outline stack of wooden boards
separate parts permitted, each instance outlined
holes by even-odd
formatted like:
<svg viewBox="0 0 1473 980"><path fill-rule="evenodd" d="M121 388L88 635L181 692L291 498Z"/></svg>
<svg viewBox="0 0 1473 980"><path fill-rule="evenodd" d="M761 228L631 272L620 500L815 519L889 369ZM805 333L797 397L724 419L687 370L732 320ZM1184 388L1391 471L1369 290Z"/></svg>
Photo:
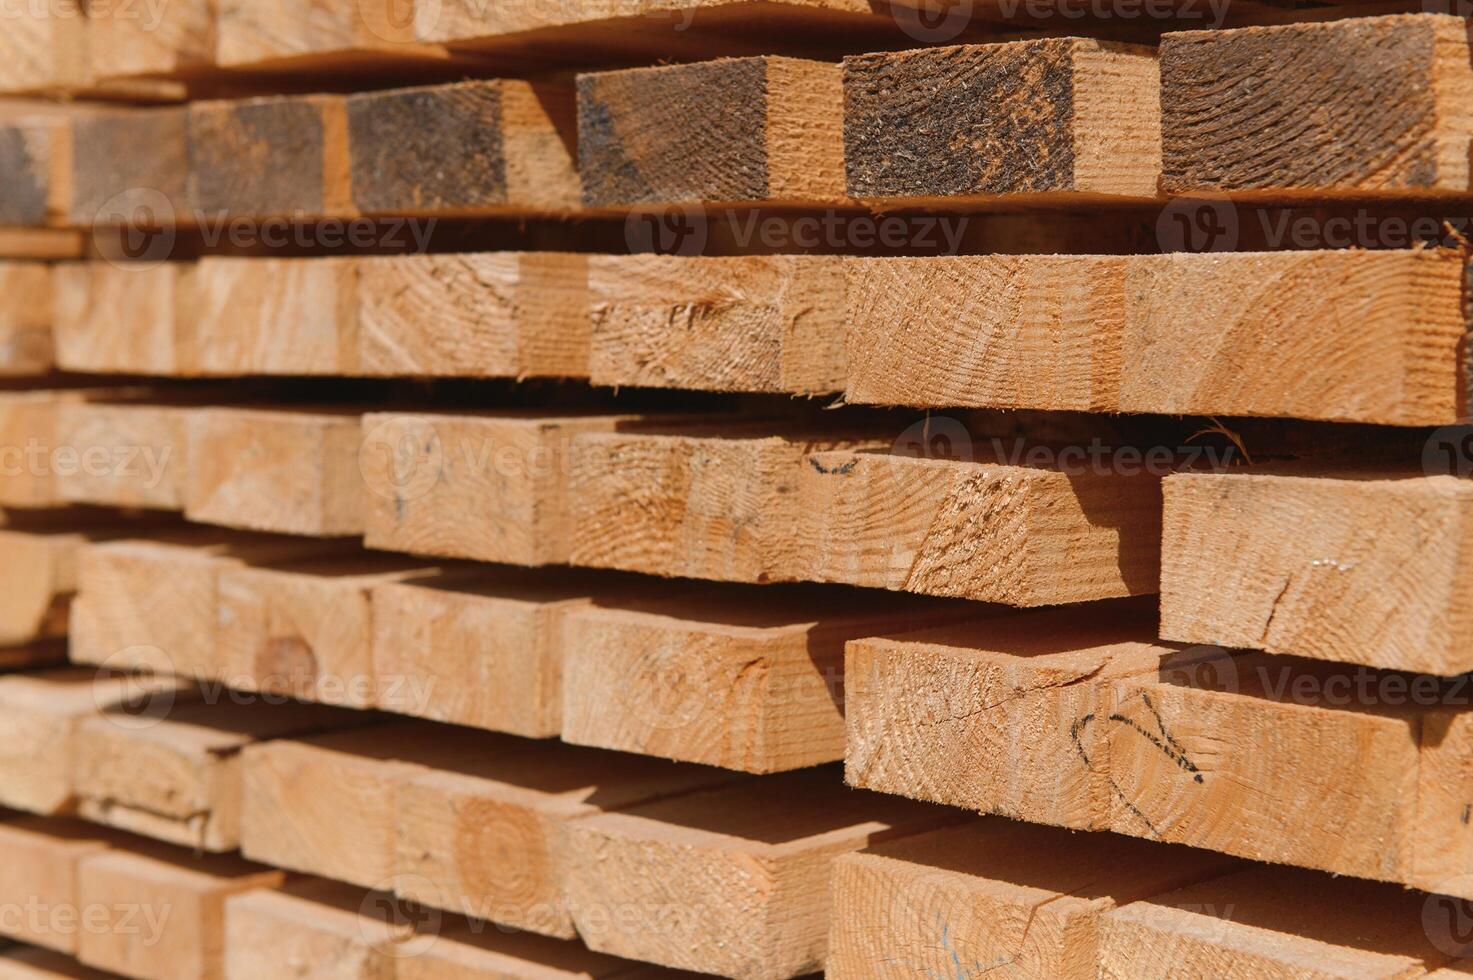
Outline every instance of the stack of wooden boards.
<svg viewBox="0 0 1473 980"><path fill-rule="evenodd" d="M1467 976L1473 875L1473 485L1466 214L1473 197L1473 53L1461 18L1243 6L1206 31L1178 4L1133 27L1110 13L987 8L943 37L932 9L799 0L523 4L174 1L162 7L46 0L0 39L0 943L0 977L267 978L936 976Z"/></svg>

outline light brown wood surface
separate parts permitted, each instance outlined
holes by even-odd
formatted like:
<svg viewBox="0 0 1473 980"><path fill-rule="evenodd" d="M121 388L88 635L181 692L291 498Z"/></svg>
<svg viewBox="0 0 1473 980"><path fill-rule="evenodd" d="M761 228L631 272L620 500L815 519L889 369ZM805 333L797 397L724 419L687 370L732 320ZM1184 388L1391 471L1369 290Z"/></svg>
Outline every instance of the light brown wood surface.
<svg viewBox="0 0 1473 980"><path fill-rule="evenodd" d="M185 327L192 339L194 358L186 364L187 373L223 375L263 374L276 375L351 375L357 373L358 274L355 259L344 257L296 258L206 258L195 269Z"/></svg>
<svg viewBox="0 0 1473 980"><path fill-rule="evenodd" d="M187 421L191 408L181 405L152 403L136 398L98 399L65 403L58 412L58 445L78 453L79 463L58 476L58 496L70 503L135 508L173 512L182 511L186 503L188 431Z"/></svg>
<svg viewBox="0 0 1473 980"><path fill-rule="evenodd" d="M107 850L112 834L69 819L22 817L0 822L0 887L14 911L7 915L0 928L6 938L75 956L79 943L81 908L78 893L78 863L86 856Z"/></svg>
<svg viewBox="0 0 1473 980"><path fill-rule="evenodd" d="M79 391L34 389L0 391L0 455L0 506L21 509L56 507L65 505L59 491L58 464L65 464L66 458L59 455L60 445L58 441L59 419L63 405L84 400L86 395Z"/></svg>
<svg viewBox="0 0 1473 980"><path fill-rule="evenodd" d="M20 376L45 374L52 368L54 359L53 318L50 272L43 263L0 261L0 319L0 376Z"/></svg>
<svg viewBox="0 0 1473 980"><path fill-rule="evenodd" d="M144 5L113 4L90 12L88 22L88 53L93 70L100 79L155 75L181 75L204 71L213 65L216 36L214 0L171 0L165 8L149 8Z"/></svg>
<svg viewBox="0 0 1473 980"><path fill-rule="evenodd" d="M68 370L99 373L128 373L162 375L186 375L194 372L195 357L193 338L193 265L186 263L133 263L89 261L60 263L53 269L55 322L54 329L58 365Z"/></svg>
<svg viewBox="0 0 1473 980"><path fill-rule="evenodd" d="M39 241L45 233L41 226L60 222L66 213L71 192L70 128L67 120L57 113L33 105L31 111L23 111L0 122L0 161L9 176L0 193L0 226L11 226L6 230L13 238L29 233ZM36 258L48 257L37 253Z"/></svg>

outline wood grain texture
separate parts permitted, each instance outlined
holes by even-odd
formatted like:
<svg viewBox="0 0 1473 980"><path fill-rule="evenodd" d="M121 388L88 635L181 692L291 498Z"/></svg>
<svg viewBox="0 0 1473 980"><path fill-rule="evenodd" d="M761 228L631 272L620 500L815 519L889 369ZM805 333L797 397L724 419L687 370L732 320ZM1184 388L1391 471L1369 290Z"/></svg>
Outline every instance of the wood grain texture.
<svg viewBox="0 0 1473 980"><path fill-rule="evenodd" d="M58 366L68 370L95 373L128 373L171 376L194 373L194 344L193 265L185 263L122 263L86 261L60 263L53 268L54 334Z"/></svg>
<svg viewBox="0 0 1473 980"><path fill-rule="evenodd" d="M381 689L372 662L374 619L370 598L374 587L411 579L430 570L422 563L389 557L364 556L296 563L274 568L233 567L219 572L216 656L213 676L235 689L362 709L377 706Z"/></svg>
<svg viewBox="0 0 1473 980"><path fill-rule="evenodd" d="M589 368L589 322L586 255L555 252L505 252L372 257L357 260L360 273L359 363L363 374L487 377L587 377Z"/></svg>
<svg viewBox="0 0 1473 980"><path fill-rule="evenodd" d="M63 405L85 401L86 393L73 389L26 389L0 392L0 489L0 506L23 509L65 506L59 490L58 464L66 461L59 454L59 422Z"/></svg>
<svg viewBox="0 0 1473 980"><path fill-rule="evenodd" d="M64 118L46 115L8 120L0 127L0 165L8 178L0 189L0 226L40 226L58 222L64 217L71 193L70 126Z"/></svg>
<svg viewBox="0 0 1473 980"><path fill-rule="evenodd" d="M844 277L840 258L833 256L680 257L649 255L590 257L588 268L592 326L590 380L599 385L788 393L808 395L842 389L846 378Z"/></svg>
<svg viewBox="0 0 1473 980"><path fill-rule="evenodd" d="M85 533L73 530L35 530L0 527L0 554L6 559L0 570L0 647L65 635L69 605L77 587L77 562L80 551L88 539Z"/></svg>
<svg viewBox="0 0 1473 980"><path fill-rule="evenodd" d="M842 80L839 65L776 57L758 57L580 75L578 81L578 144L584 203L593 206L681 203L799 202L833 203L843 199Z"/></svg>
<svg viewBox="0 0 1473 980"><path fill-rule="evenodd" d="M1163 188L1168 192L1349 195L1424 194L1466 194L1469 189L1469 146L1473 123L1468 107L1473 91L1473 69L1463 20L1454 17L1423 14L1215 32L1187 31L1164 36L1160 48L1163 145Z"/></svg>
<svg viewBox="0 0 1473 980"><path fill-rule="evenodd" d="M1199 970L1212 975L1250 975L1301 978L1329 976L1394 977L1420 976L1451 958L1432 943L1422 922L1426 896L1366 882L1327 879L1323 876L1277 868L1252 868L1110 910L1102 917L1098 977L1108 979L1177 976L1181 970Z"/></svg>
<svg viewBox="0 0 1473 980"><path fill-rule="evenodd" d="M349 96L347 106L354 205L361 213L493 213L505 209L562 211L580 208L580 191L574 147L576 140L576 97L570 82L557 81L487 80Z"/></svg>
<svg viewBox="0 0 1473 980"><path fill-rule="evenodd" d="M256 889L232 896L225 903L225 976L230 979L295 975L334 980L396 980L399 957L410 958L424 947L439 943L432 935L418 936L413 922L403 921L391 898L322 879L298 878L277 889Z"/></svg>
<svg viewBox="0 0 1473 980"><path fill-rule="evenodd" d="M797 494L803 516L796 553L803 555L802 575L805 579L1027 606L1041 606L1154 593L1158 589L1161 506L1159 478L1148 473L1070 472L1062 468L918 458L881 452L861 453L831 451L809 454L797 475Z"/></svg>
<svg viewBox="0 0 1473 980"><path fill-rule="evenodd" d="M1029 198L1048 194L1062 199L1154 198L1160 169L1159 76L1154 52L1147 48L1076 38L1054 38L987 45L968 45L846 57L843 66L845 162L848 194L859 199L902 200Z"/></svg>
<svg viewBox="0 0 1473 980"><path fill-rule="evenodd" d="M0 91L8 94L45 93L87 86L91 79L84 5L73 0L38 0L14 11L15 16L7 18L7 28L0 43Z"/></svg>
<svg viewBox="0 0 1473 980"><path fill-rule="evenodd" d="M83 963L126 976L162 980L222 980L224 973L225 900L233 894L279 884L285 879L281 872L225 855L195 857L176 849L140 848L136 850L114 849L82 859L79 870L79 891L83 907L99 908L100 923L82 934L77 958Z"/></svg>
<svg viewBox="0 0 1473 980"><path fill-rule="evenodd" d="M11 915L0 926L0 932L8 939L54 950L72 956L77 952L80 923L67 920L68 910L79 910L77 868L83 857L106 850L113 836L102 830L64 818L19 817L0 822L0 889L14 900L28 900L36 910L46 909L50 914Z"/></svg>
<svg viewBox="0 0 1473 980"><path fill-rule="evenodd" d="M187 420L190 409L183 406L137 402L96 400L62 405L57 422L58 444L78 454L79 464L57 475L59 497L70 503L180 511L184 507L187 470Z"/></svg>
<svg viewBox="0 0 1473 980"><path fill-rule="evenodd" d="M1174 476L1167 480L1162 575L1162 636L1169 639L1248 647L1348 663L1449 675L1473 669L1465 640L1473 629L1463 601L1472 574L1463 557L1467 530L1469 487L1453 477L1367 472L1302 471Z"/></svg>
<svg viewBox="0 0 1473 980"><path fill-rule="evenodd" d="M193 345L192 372L215 375L349 375L358 373L358 264L354 258L336 256L311 258L203 258L194 269L187 326Z"/></svg>
<svg viewBox="0 0 1473 980"><path fill-rule="evenodd" d="M45 374L51 370L55 357L53 334L53 310L51 272L43 263L0 261L0 320L0 376L24 376Z"/></svg>
<svg viewBox="0 0 1473 980"><path fill-rule="evenodd" d="M194 411L189 418L189 470L185 513L190 520L252 530L329 537L361 534L365 524L363 478L359 470L360 424L358 414L214 407Z"/></svg>
<svg viewBox="0 0 1473 980"><path fill-rule="evenodd" d="M77 731L75 779L79 815L92 822L204 852L223 853L239 849L242 784L240 754L245 746L274 738L298 736L361 724L359 715L326 707L279 701L245 700L227 696L217 701L178 703L154 725L140 725L115 710L84 720Z"/></svg>
<svg viewBox="0 0 1473 980"><path fill-rule="evenodd" d="M347 115L341 96L309 96L260 98L230 102L194 102L188 110L188 149L191 203L203 218L328 217L348 215L352 212L350 165L347 155Z"/></svg>
<svg viewBox="0 0 1473 980"><path fill-rule="evenodd" d="M215 26L215 0L171 0L166 8L150 8L143 4L113 3L88 11L89 55L94 73L102 80L154 75L177 76L203 72L213 67L216 37Z"/></svg>
<svg viewBox="0 0 1473 980"><path fill-rule="evenodd" d="M1465 381L1460 350L1467 325L1461 307L1463 260L1452 251L1337 251L1139 256L981 256L930 258L847 258L848 400L856 403L1274 416L1406 425L1450 423L1460 417Z"/></svg>
<svg viewBox="0 0 1473 980"><path fill-rule="evenodd" d="M419 554L533 565L566 563L576 544L570 514L577 501L568 486L569 444L580 433L611 431L638 420L638 416L516 413L494 415L368 414L363 418L366 546Z"/></svg>
<svg viewBox="0 0 1473 980"><path fill-rule="evenodd" d="M1096 975L1103 915L1114 908L1211 878L1242 865L1220 855L1101 835L1079 835L991 818L916 835L837 858L834 863L834 904L825 975L834 978L978 975L992 969L1026 977L1092 980Z"/></svg>
<svg viewBox="0 0 1473 980"><path fill-rule="evenodd" d="M568 894L576 927L590 948L682 969L697 969L733 977L789 978L823 968L831 910L830 878L836 857L891 839L934 828L957 818L945 810L884 796L850 792L836 784L831 771L819 770L768 777L575 821L567 831L572 867Z"/></svg>
<svg viewBox="0 0 1473 980"><path fill-rule="evenodd" d="M223 67L277 67L293 62L330 66L339 61L351 67L357 57L376 51L392 54L395 59L441 59L447 55L442 47L418 43L417 37L425 33L418 24L412 7L389 0L371 0L346 6L336 0L217 0L217 63Z"/></svg>
<svg viewBox="0 0 1473 980"><path fill-rule="evenodd" d="M562 737L564 741L758 773L785 771L840 760L845 752L843 650L845 639L897 631L976 613L964 605L889 598L857 600L850 594L806 589L779 591L726 587L666 588L660 596L637 594L591 604L570 612L563 627Z"/></svg>
<svg viewBox="0 0 1473 980"><path fill-rule="evenodd" d="M128 228L165 227L188 221L190 208L187 136L187 109L169 108L97 110L72 117L70 135L72 192L66 208L67 223L85 228L121 224Z"/></svg>

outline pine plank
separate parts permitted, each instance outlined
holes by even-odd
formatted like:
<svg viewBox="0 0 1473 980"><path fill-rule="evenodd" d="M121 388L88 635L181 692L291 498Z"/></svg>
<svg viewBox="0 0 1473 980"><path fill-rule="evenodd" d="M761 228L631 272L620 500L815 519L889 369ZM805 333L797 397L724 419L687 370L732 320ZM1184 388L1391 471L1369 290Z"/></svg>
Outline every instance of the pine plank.
<svg viewBox="0 0 1473 980"><path fill-rule="evenodd" d="M93 71L102 80L149 76L185 77L204 73L213 67L216 36L215 7L213 0L170 0L166 7L150 8L142 4L113 3L88 12L89 55Z"/></svg>
<svg viewBox="0 0 1473 980"><path fill-rule="evenodd" d="M1110 910L1216 876L1242 865L1220 855L1110 836L1075 834L987 817L975 822L916 835L837 858L834 863L834 907L825 974L831 978L981 975L992 969L1022 977L1092 980L1096 975L1103 915Z"/></svg>
<svg viewBox="0 0 1473 980"><path fill-rule="evenodd" d="M418 935L412 923L394 916L394 899L333 882L316 879L295 879L276 889L257 889L230 896L225 903L225 977L244 979L254 977L295 976L337 980L395 980L400 956L408 959L439 940L433 933Z"/></svg>
<svg viewBox="0 0 1473 980"><path fill-rule="evenodd" d="M1161 163L1159 71L1152 49L1079 38L1052 38L985 45L966 45L845 57L843 64L845 164L848 193L857 199L955 206L960 200L1048 202L1078 202L1155 199Z"/></svg>
<svg viewBox="0 0 1473 980"><path fill-rule="evenodd" d="M114 835L72 820L61 818L18 817L0 822L0 890L15 911L0 922L0 931L6 938L74 956L79 944L82 909L78 894L78 864L84 857L107 850Z"/></svg>
<svg viewBox="0 0 1473 980"><path fill-rule="evenodd" d="M54 359L52 286L48 267L42 263L0 261L0 296L5 297L0 304L0 377L40 375L51 371Z"/></svg>
<svg viewBox="0 0 1473 980"><path fill-rule="evenodd" d="M6 120L0 127L0 163L8 177L0 191L0 225L40 227L60 221L65 215L70 194L70 129L66 120L50 113Z"/></svg>
<svg viewBox="0 0 1473 980"><path fill-rule="evenodd" d="M833 203L843 201L843 100L841 68L835 64L778 57L757 57L579 75L578 82L578 144L584 203L593 207L648 204Z"/></svg>
<svg viewBox="0 0 1473 980"><path fill-rule="evenodd" d="M88 534L78 531L0 527L0 553L4 559L0 564L0 647L65 636L69 605L77 589L77 565L79 553L88 540Z"/></svg>
<svg viewBox="0 0 1473 980"><path fill-rule="evenodd" d="M822 969L826 954L831 902L830 880L835 858L880 842L940 826L957 818L944 810L886 796L856 793L839 786L831 771L819 770L767 777L577 820L567 830L570 864L568 895L575 926L591 949L683 969L693 969L739 978L786 978Z"/></svg>
<svg viewBox="0 0 1473 980"><path fill-rule="evenodd" d="M89 395L81 390L39 389L0 391L0 451L4 465L0 467L0 506L19 509L29 509L65 506L59 487L58 467L65 459L60 454L63 447L58 438L59 422L63 406L85 400Z"/></svg>
<svg viewBox="0 0 1473 980"><path fill-rule="evenodd" d="M189 467L185 513L190 520L252 530L327 537L362 534L365 524L364 475L360 473L361 416L346 410L329 411L211 407L192 412L189 418Z"/></svg>
<svg viewBox="0 0 1473 980"><path fill-rule="evenodd" d="M1473 626L1464 601L1473 572L1463 558L1472 489L1456 477L1394 471L1315 469L1301 466L1236 473L1176 475L1166 480L1162 578L1162 636L1169 639L1247 647L1354 664L1450 675L1473 669L1467 645Z"/></svg>
<svg viewBox="0 0 1473 980"><path fill-rule="evenodd" d="M193 374L195 357L193 335L197 314L193 311L194 266L189 263L134 263L93 261L59 263L53 270L55 323L54 328L58 366L68 370L95 373L130 373L168 376Z"/></svg>
<svg viewBox="0 0 1473 980"><path fill-rule="evenodd" d="M181 512L186 503L188 430L187 421L191 409L183 405L155 404L123 398L71 402L61 406L57 424L59 445L72 448L80 455L80 463L58 476L57 487L60 498L70 503Z"/></svg>
<svg viewBox="0 0 1473 980"><path fill-rule="evenodd" d="M740 586L680 588L667 585L660 590L592 603L568 613L563 629L562 738L568 742L759 773L797 769L842 759L845 747L843 650L846 639L918 628L922 625L980 614L968 605L804 588L755 590Z"/></svg>
<svg viewBox="0 0 1473 980"><path fill-rule="evenodd" d="M1263 197L1466 196L1471 186L1467 149L1473 124L1468 107L1473 88L1469 43L1461 18L1429 13L1223 31L1188 31L1164 35L1160 49L1163 146L1163 189L1168 193L1199 192ZM1251 75L1254 85L1239 84Z"/></svg>
<svg viewBox="0 0 1473 980"><path fill-rule="evenodd" d="M91 79L88 61L88 38L83 5L72 0L39 0L13 12L15 16L7 18L7 29L0 38L0 91L8 94L41 93L88 85Z"/></svg>
<svg viewBox="0 0 1473 980"><path fill-rule="evenodd" d="M590 374L592 382L599 385L815 394L843 389L847 376L844 282L841 259L835 256L790 255L681 258L672 255L591 256L588 266L592 327Z"/></svg>
<svg viewBox="0 0 1473 980"><path fill-rule="evenodd" d="M349 375L357 373L358 321L358 267L354 258L335 256L314 258L208 257L200 260L194 270L185 330L191 336L194 359L185 365L193 372L212 375Z"/></svg>
<svg viewBox="0 0 1473 980"><path fill-rule="evenodd" d="M66 223L83 228L119 223L132 230L146 224L164 228L189 221L189 162L187 150L187 110L176 107L156 108L97 109L71 117L70 147L71 194L65 209Z"/></svg>

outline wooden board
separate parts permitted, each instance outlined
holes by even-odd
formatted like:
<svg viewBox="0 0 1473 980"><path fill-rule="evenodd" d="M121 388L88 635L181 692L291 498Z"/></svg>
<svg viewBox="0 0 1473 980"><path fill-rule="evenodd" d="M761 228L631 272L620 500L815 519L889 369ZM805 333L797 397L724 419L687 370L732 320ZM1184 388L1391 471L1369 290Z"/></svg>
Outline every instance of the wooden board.
<svg viewBox="0 0 1473 980"><path fill-rule="evenodd" d="M396 980L438 980L446 975L471 980L600 980L605 977L638 978L673 978L681 975L657 967L639 964L593 952L578 942L561 941L529 933L504 930L473 920L463 926L445 921L434 945L424 952L397 963Z"/></svg>
<svg viewBox="0 0 1473 980"><path fill-rule="evenodd" d="M520 412L479 415L369 413L363 416L362 480L369 493L363 494L365 543L369 548L528 565L566 563L577 548L569 514L578 504L568 489L569 445L581 433L614 431L638 421L639 416Z"/></svg>
<svg viewBox="0 0 1473 980"><path fill-rule="evenodd" d="M7 938L73 955L77 952L82 927L77 874L80 859L107 850L112 835L72 820L57 818L19 817L0 822L0 892L7 895L13 911L0 924L0 933Z"/></svg>
<svg viewBox="0 0 1473 980"><path fill-rule="evenodd" d="M58 467L65 467L71 458L61 453L62 447L57 438L62 405L83 401L87 396L82 391L59 389L33 389L0 391L0 458L0 506L21 509L56 507L66 505L59 491Z"/></svg>
<svg viewBox="0 0 1473 980"><path fill-rule="evenodd" d="M1178 475L1166 480L1162 578L1162 637L1175 640L1226 644L1356 664L1450 675L1473 669L1467 641L1473 629L1464 601L1473 571L1462 558L1472 489L1456 477L1397 472L1315 470L1302 467L1260 472Z"/></svg>
<svg viewBox="0 0 1473 980"><path fill-rule="evenodd" d="M71 176L70 129L66 119L50 114L39 114L0 122L0 164L7 175L6 183L0 190L0 225L37 227L58 222L65 216L71 194Z"/></svg>
<svg viewBox="0 0 1473 980"><path fill-rule="evenodd" d="M187 76L205 71L213 65L216 33L214 0L171 0L165 9L117 3L89 11L88 26L89 56L93 72L102 80L147 76Z"/></svg>
<svg viewBox="0 0 1473 980"><path fill-rule="evenodd" d="M422 562L385 556L363 556L307 561L266 568L240 566L222 569L217 580L216 655L211 675L235 690L251 691L361 709L378 706L383 685L375 674L373 660L374 618L371 599L375 587L412 580L434 570Z"/></svg>
<svg viewBox="0 0 1473 980"><path fill-rule="evenodd" d="M834 863L833 910L825 975L832 978L981 975L992 969L1018 976L1094 980L1103 916L1112 909L1220 875L1242 865L1220 855L1110 836L1081 835L986 817L975 822L916 835L837 858Z"/></svg>
<svg viewBox="0 0 1473 980"><path fill-rule="evenodd" d="M542 931L566 930L561 897L561 855L554 846L556 816L592 812L581 800L639 799L732 778L721 771L665 763L418 722L402 722L345 733L256 744L243 752L245 779L241 850L248 856L282 867L401 895L423 904L489 918L488 905L501 921Z"/></svg>
<svg viewBox="0 0 1473 980"><path fill-rule="evenodd" d="M791 255L683 258L674 255L593 256L588 263L592 329L590 375L597 385L815 394L843 389L846 379L844 276L839 256Z"/></svg>
<svg viewBox="0 0 1473 980"><path fill-rule="evenodd" d="M1217 975L1402 977L1417 976L1448 961L1449 955L1434 945L1424 924L1427 896L1364 882L1333 879L1300 871L1262 867L1249 869L1115 909L1102 916L1098 977L1109 979L1176 976L1183 970L1201 969Z"/></svg>
<svg viewBox="0 0 1473 980"><path fill-rule="evenodd" d="M1466 694L1454 683L1292 658L1228 655L1216 647L1178 648L1152 642L1149 623L1099 622L1093 610L1070 610L997 621L978 627L851 642L846 662L847 779L855 785L1073 829L1102 830L1424 888L1469 891L1459 877L1473 851L1473 837L1460 820L1469 792Z"/></svg>
<svg viewBox="0 0 1473 980"><path fill-rule="evenodd" d="M352 59L372 60L364 57L378 49L394 60L441 59L447 56L442 47L417 44L413 11L394 7L384 0L376 0L350 8L334 3L323 4L317 0L217 0L217 63L222 67L257 67L303 58L319 65L341 61L351 64Z"/></svg>
<svg viewBox="0 0 1473 980"><path fill-rule="evenodd" d="M229 856L215 855L195 857L177 849L141 848L135 851L116 849L82 859L79 870L79 890L83 906L99 909L100 928L82 933L78 956L80 962L130 977L163 980L219 980L224 977L225 900L232 895L281 883L282 873Z"/></svg>
<svg viewBox="0 0 1473 980"><path fill-rule="evenodd" d="M15 16L6 19L8 27L0 41L0 92L11 94L49 92L65 88L86 86L90 80L86 23L82 5L68 0L39 0L15 11Z"/></svg>
<svg viewBox="0 0 1473 980"><path fill-rule="evenodd" d="M487 80L354 95L347 99L353 204L363 214L487 214L510 209L560 212L581 208L576 155L576 97L570 82L563 80Z"/></svg>
<svg viewBox="0 0 1473 980"><path fill-rule="evenodd" d="M1468 144L1473 123L1468 107L1473 88L1468 41L1461 18L1423 14L1226 31L1187 31L1163 36L1160 52L1164 191L1174 194L1193 192L1289 198L1296 196L1465 195L1470 191ZM1305 115L1306 105L1316 106L1311 118ZM1240 84L1250 74L1255 84Z"/></svg>
<svg viewBox="0 0 1473 980"><path fill-rule="evenodd" d="M580 254L552 252L506 252L390 256L359 258L358 370L367 375L495 377L587 377L589 368L588 258Z"/></svg>
<svg viewBox="0 0 1473 980"><path fill-rule="evenodd" d="M76 804L73 772L78 728L86 719L114 707L129 707L136 722L147 722L149 712L157 712L188 693L174 678L128 676L117 673L105 674L83 669L64 669L0 677L0 753L0 804L38 814L62 813Z"/></svg>
<svg viewBox="0 0 1473 980"><path fill-rule="evenodd" d="M1161 162L1159 75L1154 50L1079 38L1052 38L990 45L968 45L845 57L843 65L845 166L848 194L856 199L954 205L961 199L1076 202L1155 199Z"/></svg>
<svg viewBox="0 0 1473 980"><path fill-rule="evenodd" d="M69 605L77 587L77 563L79 552L89 539L84 532L48 529L37 530L0 527L0 635L0 646L8 646L65 635Z"/></svg>
<svg viewBox="0 0 1473 980"><path fill-rule="evenodd" d="M841 69L838 65L777 57L758 57L580 75L578 81L578 144L584 203L593 207L649 204L832 203L843 201L843 101Z"/></svg>
<svg viewBox="0 0 1473 980"><path fill-rule="evenodd" d="M140 109L100 109L71 117L71 194L65 209L66 223L83 228L117 224L133 230L148 226L166 228L189 220L187 133L187 110L175 107Z"/></svg>
<svg viewBox="0 0 1473 980"><path fill-rule="evenodd" d="M189 419L189 465L185 513L190 520L252 530L327 537L362 534L365 525L364 474L360 472L360 416L348 411L314 411L212 407L192 412Z"/></svg>
<svg viewBox="0 0 1473 980"><path fill-rule="evenodd" d="M0 949L0 978L7 980L109 980L113 975L81 965L74 959L56 951L28 946L14 946Z"/></svg>
<svg viewBox="0 0 1473 980"><path fill-rule="evenodd" d="M128 373L158 375L182 375L192 373L195 358L193 336L196 317L191 308L193 265L185 263L137 263L88 261L61 263L53 269L56 353L58 366L68 370L93 373Z"/></svg>
<svg viewBox="0 0 1473 980"><path fill-rule="evenodd" d="M0 377L38 375L49 372L54 362L52 285L48 269L43 263L0 261L0 296L5 297L0 304Z"/></svg>
<svg viewBox="0 0 1473 980"><path fill-rule="evenodd" d="M956 814L891 797L851 792L838 785L831 770L817 770L768 777L574 821L566 834L571 855L568 894L574 924L590 948L682 969L697 969L737 978L788 978L823 968L831 908L830 880L835 857L956 820Z"/></svg>
<svg viewBox="0 0 1473 980"><path fill-rule="evenodd" d="M260 218L284 216L314 218L351 215L350 165L347 154L347 114L342 96L311 95L193 103L188 110L189 200L202 217Z"/></svg>
<svg viewBox="0 0 1473 980"><path fill-rule="evenodd" d="M57 487L60 498L68 503L178 511L184 508L188 469L187 448L187 419L191 410L185 406L147 403L138 400L98 400L70 402L61 406L57 424L58 444L79 453L79 465L58 474Z"/></svg>
<svg viewBox="0 0 1473 980"><path fill-rule="evenodd" d="M1453 251L1328 251L1140 256L1003 256L847 258L848 401L860 403L1182 414L1278 416L1405 425L1447 424L1461 417L1466 381L1459 349L1466 326L1460 303L1464 260Z"/></svg>
<svg viewBox="0 0 1473 980"><path fill-rule="evenodd" d="M255 258L205 257L193 269L189 299L193 305L184 316L193 356L185 365L187 372L211 375L349 375L358 373L358 265L354 258L335 256L312 258Z"/></svg>
<svg viewBox="0 0 1473 980"><path fill-rule="evenodd" d="M806 588L686 587L667 585L570 611L562 628L562 738L568 742L760 773L797 769L842 759L845 745L843 651L846 639L898 631L981 613L969 605Z"/></svg>
<svg viewBox="0 0 1473 980"><path fill-rule="evenodd" d="M107 664L121 670L142 667L195 678L213 678L217 659L220 572L250 562L264 564L340 554L345 548L310 539L237 535L201 528L169 536L155 535L148 540L110 542L87 547L80 558L77 575L78 594L72 606L70 622L70 656L78 663Z"/></svg>
<svg viewBox="0 0 1473 980"><path fill-rule="evenodd" d="M242 784L240 752L247 746L275 738L299 736L362 724L363 715L277 699L250 698L215 688L210 700L180 702L155 724L140 726L113 711L83 720L76 733L75 780L79 815L93 822L200 851L223 853L239 849Z"/></svg>

